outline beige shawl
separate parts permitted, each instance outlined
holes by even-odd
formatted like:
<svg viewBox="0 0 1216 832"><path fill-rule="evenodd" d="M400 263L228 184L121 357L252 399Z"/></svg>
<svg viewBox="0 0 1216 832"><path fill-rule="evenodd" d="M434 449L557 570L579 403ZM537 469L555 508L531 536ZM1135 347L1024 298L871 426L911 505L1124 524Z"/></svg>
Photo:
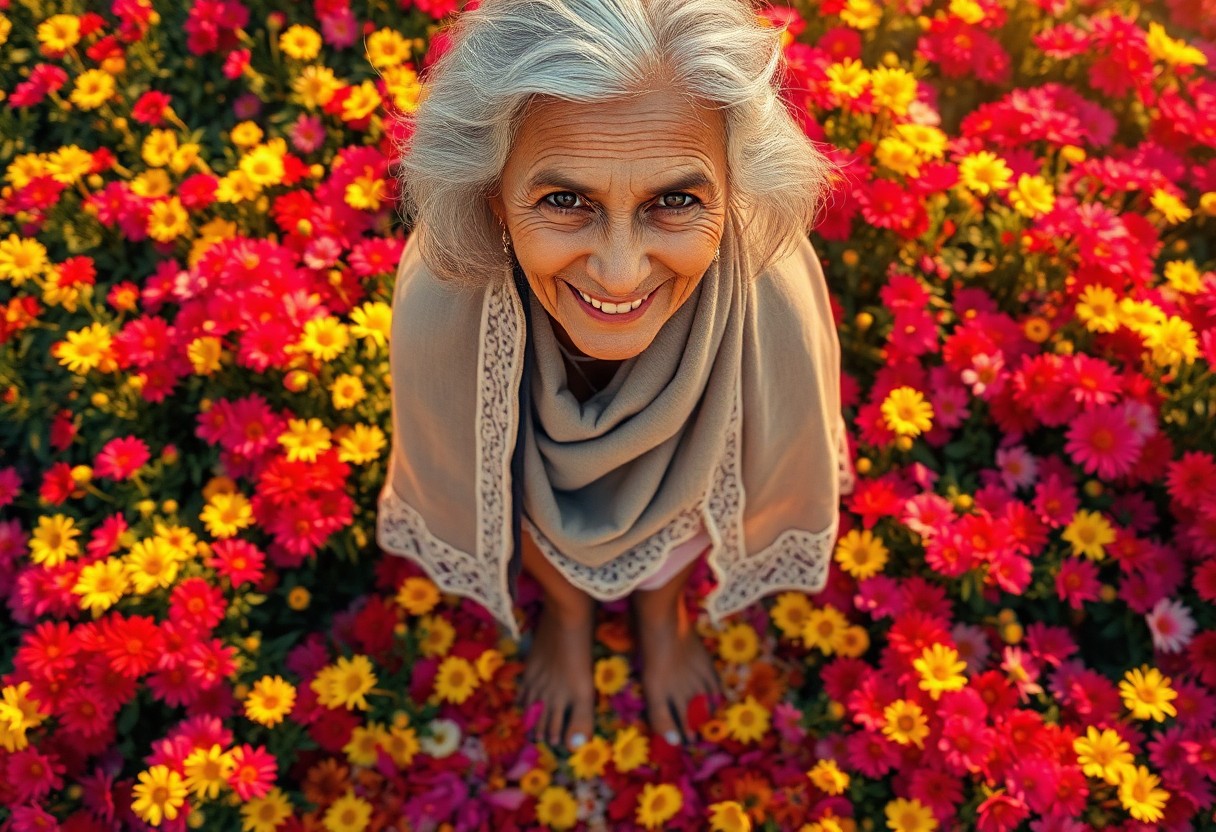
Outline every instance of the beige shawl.
<svg viewBox="0 0 1216 832"><path fill-rule="evenodd" d="M643 353L622 363L609 385L581 405L566 387L565 369L549 317L518 271L506 265L476 290L439 282L408 241L398 268L391 329L392 443L388 472L378 502L377 541L384 550L416 560L442 589L478 601L518 639L513 587L520 566L515 544L522 522L546 556L573 583L601 601L622 597L657 570L669 552L704 527L712 542L708 559L717 583L705 602L713 623L771 593L785 589L817 592L824 587L837 528L839 494L853 486L839 403L840 352L823 273L809 239L753 281L746 253L739 245L738 218L732 215L723 234L720 257ZM522 484L510 476L517 440L522 454ZM522 517L512 514L521 493ZM523 384L526 355L529 381Z"/></svg>

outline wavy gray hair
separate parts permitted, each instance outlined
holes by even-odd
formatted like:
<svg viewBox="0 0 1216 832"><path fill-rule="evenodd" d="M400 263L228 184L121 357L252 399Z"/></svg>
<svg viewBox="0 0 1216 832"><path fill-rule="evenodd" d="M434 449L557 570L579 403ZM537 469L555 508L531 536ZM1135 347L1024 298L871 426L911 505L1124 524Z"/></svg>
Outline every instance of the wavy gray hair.
<svg viewBox="0 0 1216 832"><path fill-rule="evenodd" d="M455 20L450 49L432 66L421 104L407 121L396 167L405 215L414 222L421 256L438 277L467 285L478 284L505 266L500 223L489 206L528 101L537 94L586 104L644 93L660 76L704 105L724 109L730 207L743 222L743 246L752 251L758 274L812 228L831 188L836 165L815 147L788 112L778 93L782 69L781 29L759 23L749 0L488 0Z"/></svg>

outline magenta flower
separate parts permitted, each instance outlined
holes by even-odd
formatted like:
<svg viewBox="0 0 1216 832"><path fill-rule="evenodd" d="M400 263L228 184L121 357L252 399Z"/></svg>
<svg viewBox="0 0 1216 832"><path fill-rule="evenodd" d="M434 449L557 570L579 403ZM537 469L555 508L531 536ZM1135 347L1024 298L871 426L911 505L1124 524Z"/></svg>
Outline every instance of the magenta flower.
<svg viewBox="0 0 1216 832"><path fill-rule="evenodd" d="M114 439L107 443L97 456L94 465L95 476L110 478L119 481L127 479L131 476L151 458L147 443L133 435Z"/></svg>
<svg viewBox="0 0 1216 832"><path fill-rule="evenodd" d="M1143 437L1128 430L1122 413L1114 407L1096 407L1080 414L1068 428L1065 450L1088 474L1095 474L1106 480L1111 480L1128 472L1135 463L1143 444Z"/></svg>

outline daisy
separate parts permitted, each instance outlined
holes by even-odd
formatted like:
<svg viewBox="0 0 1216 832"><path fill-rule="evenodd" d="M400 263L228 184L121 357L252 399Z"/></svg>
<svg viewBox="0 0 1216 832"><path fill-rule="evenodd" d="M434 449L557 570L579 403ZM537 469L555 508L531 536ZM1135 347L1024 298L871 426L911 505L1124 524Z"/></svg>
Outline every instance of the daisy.
<svg viewBox="0 0 1216 832"><path fill-rule="evenodd" d="M219 796L220 789L225 786L235 767L235 762L230 753L226 752L216 743L207 748L197 748L188 755L183 764L186 787L198 797L213 800Z"/></svg>
<svg viewBox="0 0 1216 832"><path fill-rule="evenodd" d="M914 744L919 748L923 748L923 740L929 733L928 721L919 705L910 700L898 699L884 709L884 722L882 728L883 734L902 745Z"/></svg>
<svg viewBox="0 0 1216 832"><path fill-rule="evenodd" d="M849 775L840 769L835 759L820 759L811 770L807 772L807 776L816 787L830 795L841 795L848 786L850 781Z"/></svg>
<svg viewBox="0 0 1216 832"><path fill-rule="evenodd" d="M928 691L932 699L938 700L942 692L959 690L966 686L966 678L960 674L966 667L966 662L960 661L958 652L952 647L939 643L935 643L924 649L921 656L913 660L913 666L921 675L918 685L920 689Z"/></svg>
<svg viewBox="0 0 1216 832"><path fill-rule="evenodd" d="M324 815L322 822L327 832L362 832L366 829L374 807L365 800L356 796L352 790L348 789L344 795L330 805Z"/></svg>
<svg viewBox="0 0 1216 832"><path fill-rule="evenodd" d="M132 789L133 802L131 807L140 818L154 826L159 826L163 821L176 819L184 806L188 792L180 774L164 765L156 765L138 774L138 782Z"/></svg>
<svg viewBox="0 0 1216 832"><path fill-rule="evenodd" d="M569 791L560 786L547 786L538 795L535 810L537 820L554 830L565 830L573 828L578 821L577 815L578 807L577 803Z"/></svg>
<svg viewBox="0 0 1216 832"><path fill-rule="evenodd" d="M462 737L460 726L454 721L446 718L435 718L427 725L427 735L417 740L421 750L433 758L440 759L450 756L459 747Z"/></svg>
<svg viewBox="0 0 1216 832"><path fill-rule="evenodd" d="M251 799L240 806L243 829L249 832L275 832L282 823L292 815L292 806L287 796L276 785L265 796Z"/></svg>
<svg viewBox="0 0 1216 832"><path fill-rule="evenodd" d="M478 686L479 677L473 664L462 657L453 655L445 658L438 668L435 679L435 694L440 700L456 704L463 704Z"/></svg>
<svg viewBox="0 0 1216 832"><path fill-rule="evenodd" d="M680 811L683 805L683 796L677 787L669 783L646 783L638 796L635 816L638 823L648 829L660 828Z"/></svg>
<svg viewBox="0 0 1216 832"><path fill-rule="evenodd" d="M296 698L296 688L281 677L268 675L256 680L244 702L246 717L269 728L281 722L292 711Z"/></svg>
<svg viewBox="0 0 1216 832"><path fill-rule="evenodd" d="M859 580L868 578L881 571L887 562L889 553L882 540L867 530L852 529L841 538L836 546L835 559L845 571Z"/></svg>
<svg viewBox="0 0 1216 832"><path fill-rule="evenodd" d="M649 763L649 740L635 725L631 725L617 733L612 746L612 759L614 766L618 772L627 772Z"/></svg>
<svg viewBox="0 0 1216 832"><path fill-rule="evenodd" d="M745 622L738 622L733 624L720 634L718 642L718 652L724 661L740 664L751 662L756 656L759 650L759 639L755 629Z"/></svg>
<svg viewBox="0 0 1216 832"><path fill-rule="evenodd" d="M822 609L814 609L810 614L802 632L802 639L810 647L818 648L826 655L831 655L836 647L836 641L839 636L848 626L849 622L841 612L830 604Z"/></svg>
<svg viewBox="0 0 1216 832"><path fill-rule="evenodd" d="M1071 544L1073 554L1079 556L1083 555L1092 560L1101 560L1106 556L1104 547L1115 540L1115 532L1109 523L1101 513L1081 509L1076 512L1062 535L1062 539Z"/></svg>
<svg viewBox="0 0 1216 832"><path fill-rule="evenodd" d="M770 728L770 712L749 693L743 701L734 703L727 708L725 718L730 736L740 742L747 743L759 740Z"/></svg>
<svg viewBox="0 0 1216 832"><path fill-rule="evenodd" d="M1181 651L1192 640L1196 627L1196 622L1188 608L1180 600L1174 599L1162 598L1145 617L1156 649L1167 654Z"/></svg>
<svg viewBox="0 0 1216 832"><path fill-rule="evenodd" d="M593 680L596 691L606 696L611 696L621 691L628 681L629 673L629 666L627 661L623 656L615 655L597 660L593 669Z"/></svg>
<svg viewBox="0 0 1216 832"><path fill-rule="evenodd" d="M1119 685L1119 690L1125 707L1137 719L1151 719L1157 722L1163 722L1166 716L1176 716L1176 710L1171 701L1177 697L1177 692L1170 688L1170 677L1164 677L1158 669L1143 665L1141 667L1128 670Z"/></svg>
<svg viewBox="0 0 1216 832"><path fill-rule="evenodd" d="M238 798L243 801L266 796L275 780L278 772L276 758L260 746L254 747L246 743L230 750L234 766L227 782L233 789Z"/></svg>
<svg viewBox="0 0 1216 832"><path fill-rule="evenodd" d="M1024 446L1018 445L996 450L995 461L1005 487L1011 491L1029 487L1034 483L1037 473L1037 463L1034 456Z"/></svg>
<svg viewBox="0 0 1216 832"><path fill-rule="evenodd" d="M381 734L379 738L381 746L390 756L400 770L410 766L416 754L421 750L421 743L414 728L407 726L394 725L386 734ZM438 758L436 754L429 755Z"/></svg>
<svg viewBox="0 0 1216 832"><path fill-rule="evenodd" d="M318 700L324 707L369 710L365 695L375 687L377 680L370 661L366 656L357 654L349 658L339 657L335 663L322 669L312 681L309 686L318 696ZM475 679L475 673L470 669L471 674Z"/></svg>
<svg viewBox="0 0 1216 832"><path fill-rule="evenodd" d="M1170 796L1168 792L1157 787L1161 781L1160 777L1150 772L1144 765L1127 765L1120 769L1119 798L1123 806L1136 820L1146 823L1155 823L1164 817L1162 810Z"/></svg>
<svg viewBox="0 0 1216 832"><path fill-rule="evenodd" d="M885 805L884 811L889 829L893 832L931 832L938 828L938 823L929 808L915 799L896 798Z"/></svg>
<svg viewBox="0 0 1216 832"><path fill-rule="evenodd" d="M1050 474L1038 482L1035 488L1033 507L1036 513L1044 522L1053 527L1065 525L1072 520L1079 504L1074 487L1056 474Z"/></svg>
<svg viewBox="0 0 1216 832"><path fill-rule="evenodd" d="M1112 407L1095 407L1081 413L1068 428L1065 450L1087 473L1097 475L1103 479L1110 480L1127 473L1135 463L1143 444L1143 437L1127 429L1126 420L1120 410Z"/></svg>
<svg viewBox="0 0 1216 832"><path fill-rule="evenodd" d="M901 386L888 393L881 405L881 410L886 426L900 436L916 436L929 430L932 425L933 409L920 392L911 387Z"/></svg>

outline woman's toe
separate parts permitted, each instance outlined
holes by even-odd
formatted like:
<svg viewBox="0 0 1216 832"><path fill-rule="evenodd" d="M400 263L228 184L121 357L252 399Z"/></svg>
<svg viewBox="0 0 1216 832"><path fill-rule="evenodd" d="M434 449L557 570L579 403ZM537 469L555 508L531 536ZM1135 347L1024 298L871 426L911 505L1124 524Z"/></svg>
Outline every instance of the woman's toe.
<svg viewBox="0 0 1216 832"><path fill-rule="evenodd" d="M593 697L581 697L572 705L569 724L565 736L565 746L571 750L575 750L589 739L594 731L594 716Z"/></svg>
<svg viewBox="0 0 1216 832"><path fill-rule="evenodd" d="M670 706L670 701L665 697L660 698L651 698L647 700L647 715L653 733L664 738L668 743L673 745L678 744L680 740L678 727Z"/></svg>

